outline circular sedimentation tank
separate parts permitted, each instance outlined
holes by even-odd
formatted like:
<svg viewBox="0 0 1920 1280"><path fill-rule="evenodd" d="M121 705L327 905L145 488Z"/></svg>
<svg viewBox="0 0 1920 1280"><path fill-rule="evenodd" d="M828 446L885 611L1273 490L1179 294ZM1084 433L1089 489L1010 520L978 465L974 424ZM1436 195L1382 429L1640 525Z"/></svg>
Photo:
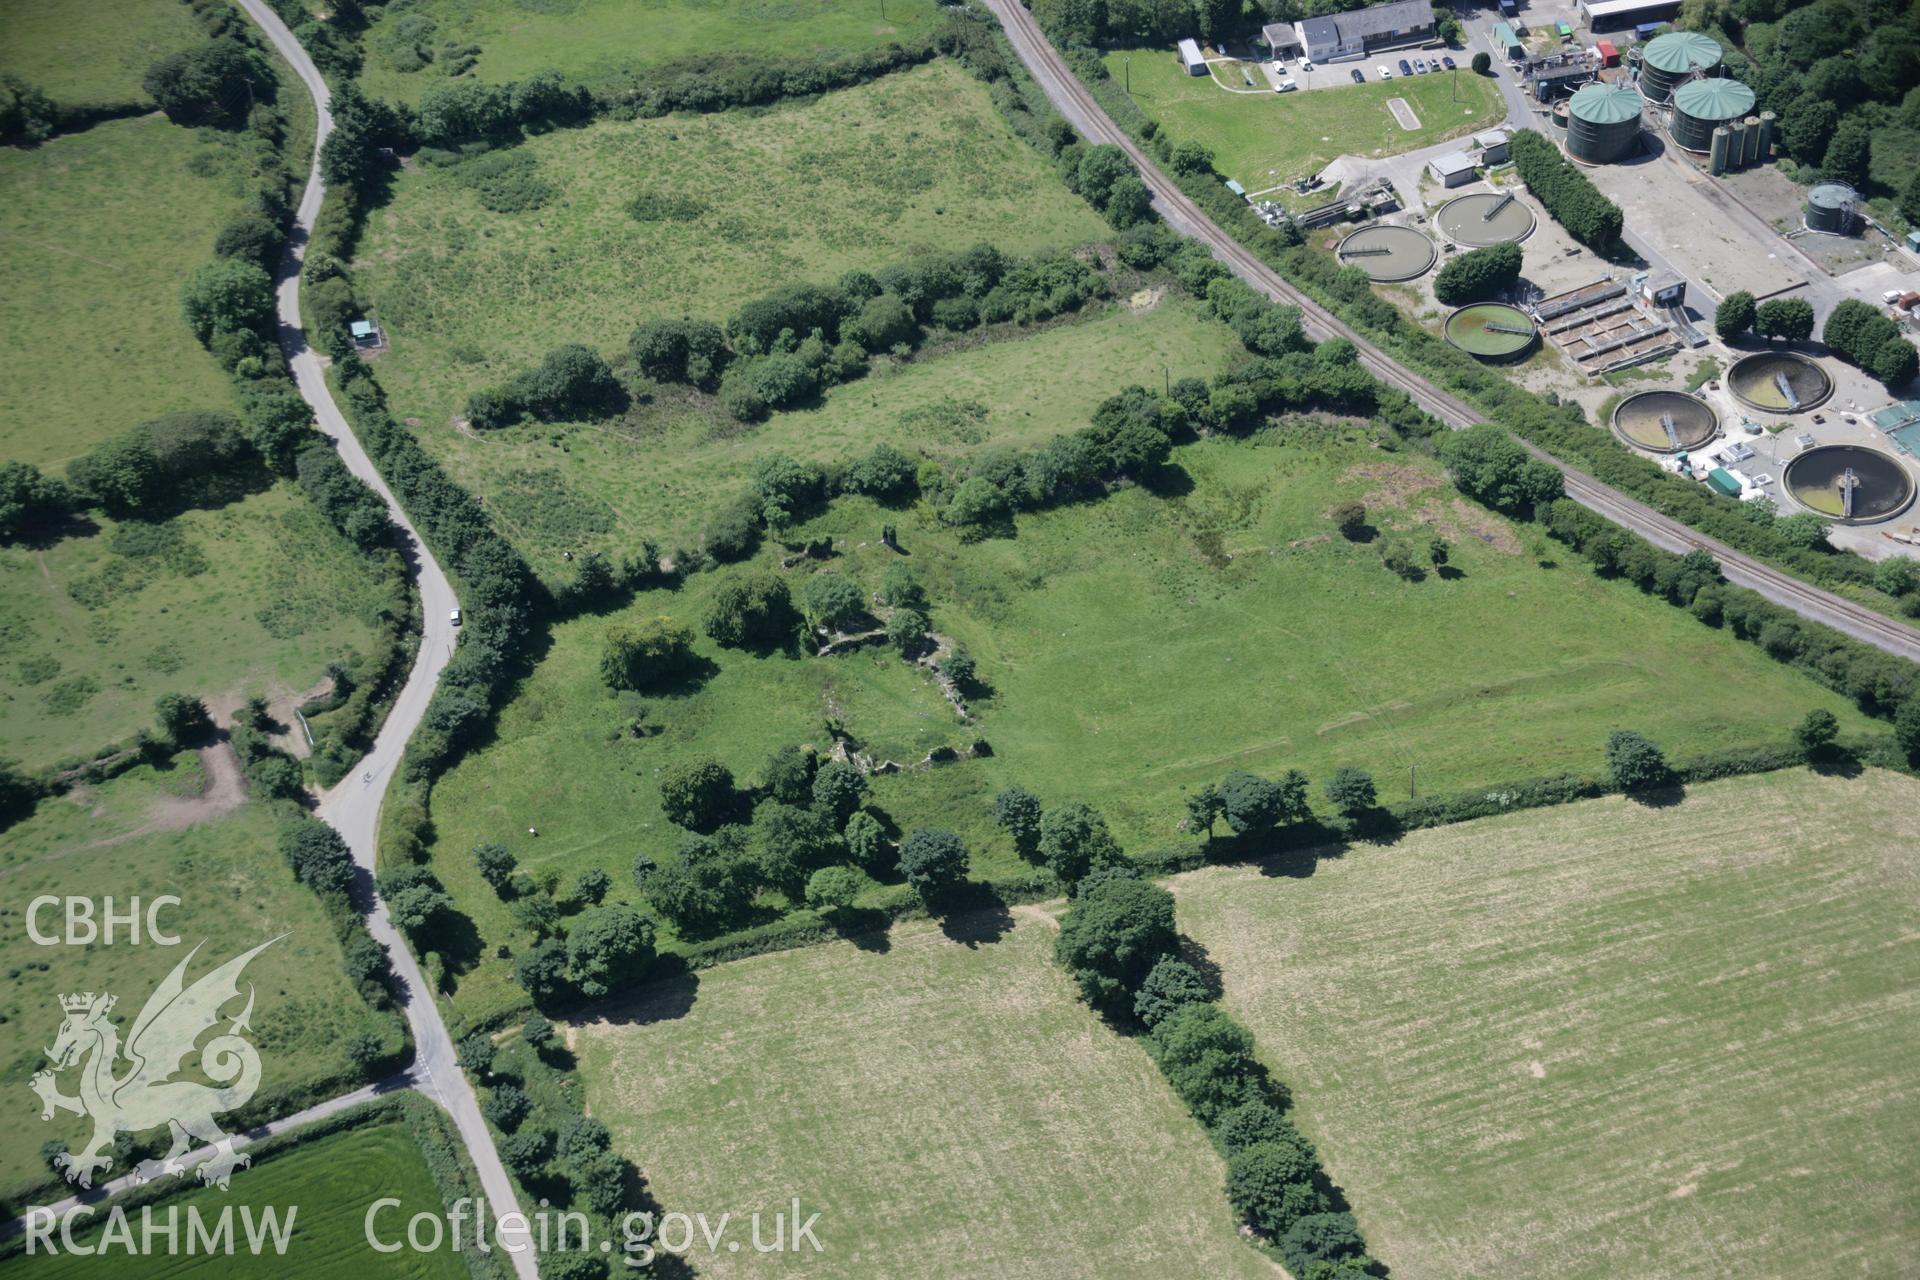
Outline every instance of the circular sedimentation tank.
<svg viewBox="0 0 1920 1280"><path fill-rule="evenodd" d="M1662 453L1673 453L1698 447L1714 437L1718 429L1717 415L1709 405L1695 395L1671 390L1654 390L1629 395L1615 410L1612 420L1614 431L1635 447Z"/></svg>
<svg viewBox="0 0 1920 1280"><path fill-rule="evenodd" d="M1858 195L1850 185L1836 182L1826 182L1814 186L1809 192L1806 209L1806 224L1809 229L1839 234L1849 234L1853 228L1854 214L1858 204Z"/></svg>
<svg viewBox="0 0 1920 1280"><path fill-rule="evenodd" d="M1757 155L1758 120L1746 120L1757 102L1753 90L1738 81L1727 79L1701 79L1683 83L1672 96L1673 110L1668 123L1668 132L1677 145L1688 151L1703 153L1710 151L1714 129L1740 122L1752 136L1743 143L1742 165L1751 161L1748 151Z"/></svg>
<svg viewBox="0 0 1920 1280"><path fill-rule="evenodd" d="M1856 445L1822 445L1808 449L1786 462L1782 483L1797 503L1809 510L1845 524L1872 523L1899 515L1912 505L1915 495L1914 479L1896 459L1881 451Z"/></svg>
<svg viewBox="0 0 1920 1280"><path fill-rule="evenodd" d="M1813 361L1796 353L1765 351L1743 357L1728 368L1726 386L1740 402L1752 408L1775 414L1798 413L1817 407L1831 396L1833 389L1831 378Z"/></svg>
<svg viewBox="0 0 1920 1280"><path fill-rule="evenodd" d="M1695 73L1709 71L1721 63L1722 51L1718 42L1704 33L1681 31L1659 35L1645 47L1639 81L1641 90L1649 101L1663 103L1669 101L1679 86L1692 78Z"/></svg>
<svg viewBox="0 0 1920 1280"><path fill-rule="evenodd" d="M1426 272L1437 258L1437 246L1424 234L1409 227L1381 224L1357 230L1342 240L1335 253L1342 266L1355 266L1365 270L1372 281L1385 283L1412 280Z"/></svg>
<svg viewBox="0 0 1920 1280"><path fill-rule="evenodd" d="M1628 153L1638 142L1644 105L1641 94L1623 86L1594 81L1582 86L1570 99L1567 153L1575 160L1590 164L1610 163Z"/></svg>
<svg viewBox="0 0 1920 1280"><path fill-rule="evenodd" d="M1478 303L1457 309L1446 318L1443 331L1447 342L1481 359L1493 361L1515 358L1527 351L1535 341L1536 329L1531 319L1517 307L1499 303Z"/></svg>
<svg viewBox="0 0 1920 1280"><path fill-rule="evenodd" d="M1554 128L1563 131L1568 128L1569 120L1569 109L1566 100L1554 102L1551 112L1551 123Z"/></svg>
<svg viewBox="0 0 1920 1280"><path fill-rule="evenodd" d="M1535 228L1535 218L1530 209L1510 193L1480 192L1459 197L1442 206L1435 215L1435 221L1444 235L1454 243L1473 248L1526 239Z"/></svg>

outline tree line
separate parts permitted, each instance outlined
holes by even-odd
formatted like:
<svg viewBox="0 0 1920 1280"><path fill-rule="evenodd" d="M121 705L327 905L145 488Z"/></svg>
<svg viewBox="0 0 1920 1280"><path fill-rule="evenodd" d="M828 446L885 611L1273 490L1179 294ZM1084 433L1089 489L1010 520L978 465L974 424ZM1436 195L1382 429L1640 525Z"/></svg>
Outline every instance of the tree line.
<svg viewBox="0 0 1920 1280"><path fill-rule="evenodd" d="M1611 252L1618 243L1624 225L1620 208L1604 196L1554 144L1536 130L1522 129L1513 134L1509 150L1519 175L1531 193L1574 239L1600 253Z"/></svg>

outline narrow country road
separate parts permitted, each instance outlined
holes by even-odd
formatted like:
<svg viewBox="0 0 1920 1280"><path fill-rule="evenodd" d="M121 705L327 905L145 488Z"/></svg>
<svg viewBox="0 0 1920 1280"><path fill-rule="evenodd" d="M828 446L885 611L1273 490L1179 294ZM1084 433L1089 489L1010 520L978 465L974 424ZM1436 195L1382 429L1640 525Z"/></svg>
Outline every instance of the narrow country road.
<svg viewBox="0 0 1920 1280"><path fill-rule="evenodd" d="M396 1076L326 1100L313 1106L234 1135L232 1146L237 1152L271 1136L296 1129L393 1092L412 1087L412 1082L406 1072ZM36 1222L56 1221L77 1205L99 1202L141 1184L129 1173L95 1186L89 1190L43 1206L33 1206L30 1212ZM180 1158L180 1163L190 1170L209 1158L217 1148L209 1145L192 1149ZM17 1218L0 1226L0 1236L15 1235L27 1230L28 1218Z"/></svg>
<svg viewBox="0 0 1920 1280"><path fill-rule="evenodd" d="M332 438L345 465L384 499L399 530L422 602L422 639L414 664L367 757L321 800L317 815L339 831L368 880L369 931L387 950L417 1052L409 1081L448 1112L470 1154L497 1229L501 1216L520 1212L513 1186L502 1164L471 1087L457 1064L453 1042L436 1005L436 997L370 881L374 869L380 807L407 741L419 725L456 640L450 617L458 602L453 587L366 454L328 390L320 357L306 342L299 307L300 263L326 191L319 170L319 150L332 128L327 85L308 54L265 0L238 0L242 8L265 33L311 94L317 117L312 166L276 285L281 341L301 393L313 409L320 430ZM519 1280L539 1280L534 1255L527 1231L497 1230L497 1239L508 1248Z"/></svg>
<svg viewBox="0 0 1920 1280"><path fill-rule="evenodd" d="M1393 360L1325 308L1298 291L1219 226L1160 171L1150 156L1107 115L1067 66L1019 0L981 0L999 20L1018 56L1060 112L1091 142L1119 145L1138 169L1163 220L1176 231L1204 242L1235 274L1268 297L1300 307L1306 331L1319 338L1341 336L1356 344L1362 364L1379 380L1404 391L1421 407L1456 430L1485 420L1485 416ZM1539 449L1528 448L1564 472L1567 496L1670 552L1706 549L1718 559L1725 577L1808 619L1828 625L1853 638L1909 660L1920 661L1920 631L1772 567L1616 491Z"/></svg>

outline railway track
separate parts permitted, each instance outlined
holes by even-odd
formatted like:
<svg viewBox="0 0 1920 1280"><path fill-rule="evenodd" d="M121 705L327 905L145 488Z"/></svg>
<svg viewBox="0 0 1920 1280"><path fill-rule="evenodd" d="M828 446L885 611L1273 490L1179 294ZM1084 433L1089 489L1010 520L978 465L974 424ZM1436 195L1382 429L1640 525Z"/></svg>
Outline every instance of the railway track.
<svg viewBox="0 0 1920 1280"><path fill-rule="evenodd" d="M1177 231L1201 241L1237 276L1270 298L1300 308L1304 330L1316 338L1341 337L1355 344L1361 364L1380 381L1403 391L1419 406L1455 430L1484 421L1486 416L1391 358L1323 306L1297 290L1218 225L1160 171L1152 158L1110 117L1074 75L1019 0L981 0L998 19L1016 53L1059 110L1091 141L1119 146L1139 171L1162 218ZM1566 496L1669 551L1707 550L1719 561L1725 578L1805 617L1907 660L1920 661L1920 631L1825 589L1804 582L1665 515L1523 441L1530 452L1564 472Z"/></svg>

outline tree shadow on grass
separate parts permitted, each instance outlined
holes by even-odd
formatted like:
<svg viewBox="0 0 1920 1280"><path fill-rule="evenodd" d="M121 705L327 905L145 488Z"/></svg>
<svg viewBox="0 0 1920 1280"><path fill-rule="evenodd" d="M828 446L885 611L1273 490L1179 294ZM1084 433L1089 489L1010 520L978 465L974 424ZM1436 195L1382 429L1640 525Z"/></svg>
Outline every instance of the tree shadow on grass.
<svg viewBox="0 0 1920 1280"><path fill-rule="evenodd" d="M1000 941L1013 927L1013 917L1003 898L993 886L980 882L969 881L957 887L941 900L938 922L943 933L947 938L973 949Z"/></svg>
<svg viewBox="0 0 1920 1280"><path fill-rule="evenodd" d="M1832 744L1815 752L1808 759L1809 768L1818 776L1851 779L1859 777L1864 773L1864 765L1858 754L1850 748Z"/></svg>
<svg viewBox="0 0 1920 1280"><path fill-rule="evenodd" d="M840 940L847 942L860 950L876 954L885 954L891 950L890 926L891 918L886 911L875 908L844 908L832 914L828 922Z"/></svg>
<svg viewBox="0 0 1920 1280"><path fill-rule="evenodd" d="M1628 799L1645 808L1658 810L1675 807L1684 802L1686 795L1685 785L1677 780L1660 785L1648 787L1625 793Z"/></svg>
<svg viewBox="0 0 1920 1280"><path fill-rule="evenodd" d="M1468 577L1463 571L1450 564L1436 566L1434 571L1436 576L1443 581L1457 581Z"/></svg>
<svg viewBox="0 0 1920 1280"><path fill-rule="evenodd" d="M700 979L698 973L689 968L680 956L661 957L656 976L617 1001L604 1001L586 1009L586 1016L614 1026L644 1026L680 1019L695 1006Z"/></svg>

